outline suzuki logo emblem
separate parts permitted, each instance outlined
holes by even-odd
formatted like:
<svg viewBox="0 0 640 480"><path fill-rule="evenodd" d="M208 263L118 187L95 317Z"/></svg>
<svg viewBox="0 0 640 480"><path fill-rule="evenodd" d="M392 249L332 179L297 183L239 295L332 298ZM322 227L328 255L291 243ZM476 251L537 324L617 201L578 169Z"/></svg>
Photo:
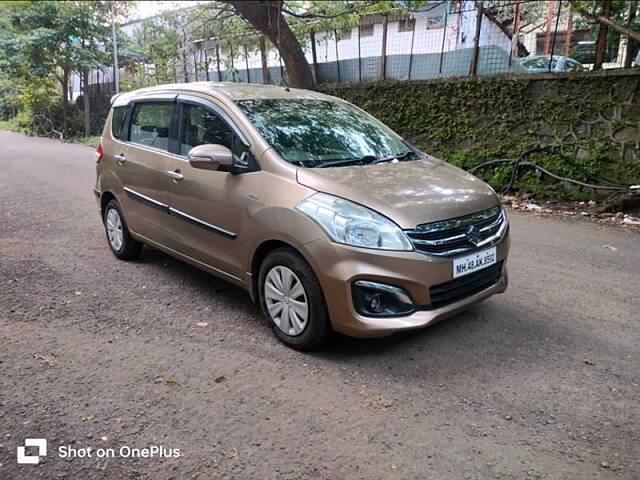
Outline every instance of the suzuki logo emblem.
<svg viewBox="0 0 640 480"><path fill-rule="evenodd" d="M468 240L473 244L477 246L482 240L481 235L479 230L475 225L471 225L471 226L467 228L465 234Z"/></svg>

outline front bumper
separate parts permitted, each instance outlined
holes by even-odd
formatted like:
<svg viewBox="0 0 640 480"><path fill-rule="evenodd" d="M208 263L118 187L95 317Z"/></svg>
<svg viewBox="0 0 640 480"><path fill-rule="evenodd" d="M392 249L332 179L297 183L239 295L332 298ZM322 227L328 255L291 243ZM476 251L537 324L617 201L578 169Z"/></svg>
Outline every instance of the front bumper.
<svg viewBox="0 0 640 480"><path fill-rule="evenodd" d="M454 315L491 295L504 292L508 284L506 261L510 246L509 233L497 245L497 261L502 263L502 274L497 282L480 291L439 308L427 309L431 303L429 288L453 280L453 258L434 257L415 252L402 252L360 249L335 243L323 238L302 246L303 253L313 268L323 289L333 328L337 331L353 337L369 337L386 336L396 332L424 327ZM352 292L352 283L358 280L367 280L397 286L407 291L419 309L415 312L406 316L386 317L370 317L359 314L354 307Z"/></svg>

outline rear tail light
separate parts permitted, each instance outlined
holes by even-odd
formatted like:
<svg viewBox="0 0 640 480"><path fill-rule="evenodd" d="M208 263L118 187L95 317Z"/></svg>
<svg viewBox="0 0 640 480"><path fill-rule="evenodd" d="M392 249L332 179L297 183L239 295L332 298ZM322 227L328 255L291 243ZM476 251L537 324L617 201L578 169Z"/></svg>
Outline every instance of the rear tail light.
<svg viewBox="0 0 640 480"><path fill-rule="evenodd" d="M95 153L96 157L96 164L99 164L102 158L104 153L100 142L99 142Z"/></svg>

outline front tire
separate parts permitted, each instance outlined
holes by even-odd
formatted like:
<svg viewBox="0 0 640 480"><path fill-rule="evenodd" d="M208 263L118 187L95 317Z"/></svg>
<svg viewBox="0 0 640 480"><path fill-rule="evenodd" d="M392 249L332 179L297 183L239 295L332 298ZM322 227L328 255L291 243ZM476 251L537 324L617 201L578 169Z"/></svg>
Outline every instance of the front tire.
<svg viewBox="0 0 640 480"><path fill-rule="evenodd" d="M131 237L119 205L114 198L107 203L103 213L103 219L108 243L114 255L118 258L124 260L130 260L138 258L142 248L142 244Z"/></svg>
<svg viewBox="0 0 640 480"><path fill-rule="evenodd" d="M297 350L310 350L317 349L326 342L331 332L330 321L321 287L314 273L303 257L291 248L280 248L270 253L263 262L260 269L258 282L259 298L263 314L270 324L275 334L283 343Z"/></svg>

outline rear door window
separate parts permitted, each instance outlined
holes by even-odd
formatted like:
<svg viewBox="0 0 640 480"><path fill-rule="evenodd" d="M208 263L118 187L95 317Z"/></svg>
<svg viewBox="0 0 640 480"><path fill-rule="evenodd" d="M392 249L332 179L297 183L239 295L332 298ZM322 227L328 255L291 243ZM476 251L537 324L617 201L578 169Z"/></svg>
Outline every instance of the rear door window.
<svg viewBox="0 0 640 480"><path fill-rule="evenodd" d="M139 103L135 105L131 121L130 134L129 142L138 144L166 151L168 150L170 127L174 104L169 102Z"/></svg>

